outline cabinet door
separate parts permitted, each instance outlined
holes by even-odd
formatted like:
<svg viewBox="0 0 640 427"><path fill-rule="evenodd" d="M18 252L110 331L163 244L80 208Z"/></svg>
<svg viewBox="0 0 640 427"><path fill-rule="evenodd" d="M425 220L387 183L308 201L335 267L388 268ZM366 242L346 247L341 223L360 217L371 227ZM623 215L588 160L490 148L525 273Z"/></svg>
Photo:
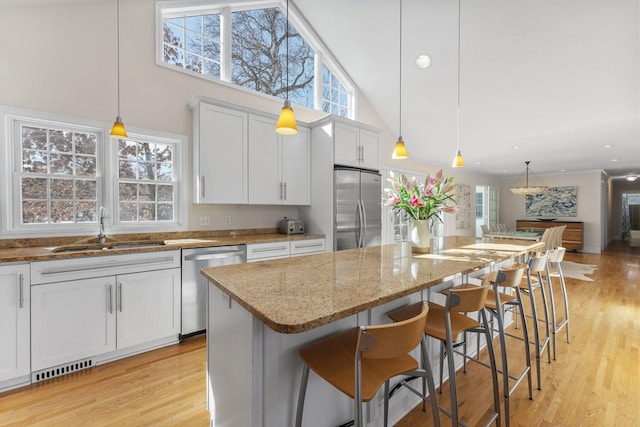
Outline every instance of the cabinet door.
<svg viewBox="0 0 640 427"><path fill-rule="evenodd" d="M30 293L29 264L24 265L10 265L0 267L0 382L30 374Z"/></svg>
<svg viewBox="0 0 640 427"><path fill-rule="evenodd" d="M180 334L180 284L181 276L179 268L121 275L117 276L117 348L119 349Z"/></svg>
<svg viewBox="0 0 640 427"><path fill-rule="evenodd" d="M31 286L32 308L32 370L36 371L115 350L116 343L115 338L116 319L115 314L115 277L105 277Z"/></svg>
<svg viewBox="0 0 640 427"><path fill-rule="evenodd" d="M250 204L282 204L283 185L281 177L281 172L279 145L279 136L275 131L276 121L263 117L251 115L249 123L249 166L248 170L249 182L248 188Z"/></svg>
<svg viewBox="0 0 640 427"><path fill-rule="evenodd" d="M198 119L194 127L194 169L197 165L196 180L194 186L196 193L194 200L198 203L213 203L242 204L248 202L247 169L247 114L242 112L205 103L200 103Z"/></svg>
<svg viewBox="0 0 640 427"><path fill-rule="evenodd" d="M361 166L365 168L378 169L379 165L379 134L362 128L359 135L359 142L361 153L360 162Z"/></svg>
<svg viewBox="0 0 640 427"><path fill-rule="evenodd" d="M334 163L336 164L356 167L360 166L360 151L358 139L359 139L359 128L342 123L336 122L334 124Z"/></svg>
<svg viewBox="0 0 640 427"><path fill-rule="evenodd" d="M283 196L283 203L289 205L310 205L310 133L308 129L299 127L297 134L289 136L282 136L281 142L282 162L282 182L284 183Z"/></svg>

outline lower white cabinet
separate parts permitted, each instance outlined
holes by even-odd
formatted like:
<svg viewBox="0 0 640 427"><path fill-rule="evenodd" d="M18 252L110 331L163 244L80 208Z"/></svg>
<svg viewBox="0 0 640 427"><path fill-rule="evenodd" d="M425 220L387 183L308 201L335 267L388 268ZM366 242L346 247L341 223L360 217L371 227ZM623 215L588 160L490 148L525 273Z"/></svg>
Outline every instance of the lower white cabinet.
<svg viewBox="0 0 640 427"><path fill-rule="evenodd" d="M115 277L85 279L59 283L44 284L32 287L32 370L35 371L108 352L116 349L116 326L114 292L116 284Z"/></svg>
<svg viewBox="0 0 640 427"><path fill-rule="evenodd" d="M171 338L176 342L180 332L180 308L181 280L179 251L171 251L132 256L116 256L85 258L63 261L46 261L32 264L32 275L35 279L31 287L31 368L33 372L91 357L108 354L126 354L128 349L132 349L131 353L143 351L146 343L152 343L164 338ZM39 283L47 277L65 280L48 283ZM143 271L114 274L115 271L130 271L135 269ZM99 277L73 278L95 275ZM83 262L87 269L82 269Z"/></svg>
<svg viewBox="0 0 640 427"><path fill-rule="evenodd" d="M118 287L117 334L117 348L123 348L149 342L161 338L180 333L181 319L180 309L181 289L181 273L180 268L122 275L117 277Z"/></svg>
<svg viewBox="0 0 640 427"><path fill-rule="evenodd" d="M0 390L20 382L19 378L30 375L30 291L29 286L30 280L29 276L30 270L28 264L0 265Z"/></svg>

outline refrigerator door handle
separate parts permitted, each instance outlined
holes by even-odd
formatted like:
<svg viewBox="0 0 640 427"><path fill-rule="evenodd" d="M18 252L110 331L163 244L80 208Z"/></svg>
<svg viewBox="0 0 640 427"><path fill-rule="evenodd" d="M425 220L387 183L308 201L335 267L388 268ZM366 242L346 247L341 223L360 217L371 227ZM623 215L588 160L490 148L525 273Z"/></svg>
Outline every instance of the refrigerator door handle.
<svg viewBox="0 0 640 427"><path fill-rule="evenodd" d="M365 208L364 203L361 199L359 202L361 206L362 217L361 234L362 235L361 242L361 247L364 248L366 244L367 221L366 209Z"/></svg>
<svg viewBox="0 0 640 427"><path fill-rule="evenodd" d="M361 246L362 234L362 218L360 202L359 199L356 206L356 230L355 234L356 242L356 248L360 248Z"/></svg>

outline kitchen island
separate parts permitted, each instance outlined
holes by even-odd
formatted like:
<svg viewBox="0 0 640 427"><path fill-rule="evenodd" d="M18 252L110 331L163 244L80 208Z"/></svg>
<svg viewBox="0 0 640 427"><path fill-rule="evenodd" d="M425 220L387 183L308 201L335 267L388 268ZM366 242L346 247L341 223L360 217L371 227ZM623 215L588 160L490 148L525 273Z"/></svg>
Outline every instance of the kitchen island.
<svg viewBox="0 0 640 427"><path fill-rule="evenodd" d="M499 243L478 243L474 238L452 236L434 240L431 254L412 254L407 244L395 244L285 259L203 269L202 273L210 282L208 297L207 387L211 426L293 426L301 367L296 348L316 339L355 325L387 323L385 313L397 307L422 299L433 299L437 292L459 282L464 275L480 272L542 247L543 243L504 240ZM312 375L310 379L303 425L308 426L338 425L351 419L351 400ZM399 392L390 403L391 421L395 422L417 404L417 397ZM365 417L369 425L379 425L382 414L380 399L376 398L366 406Z"/></svg>

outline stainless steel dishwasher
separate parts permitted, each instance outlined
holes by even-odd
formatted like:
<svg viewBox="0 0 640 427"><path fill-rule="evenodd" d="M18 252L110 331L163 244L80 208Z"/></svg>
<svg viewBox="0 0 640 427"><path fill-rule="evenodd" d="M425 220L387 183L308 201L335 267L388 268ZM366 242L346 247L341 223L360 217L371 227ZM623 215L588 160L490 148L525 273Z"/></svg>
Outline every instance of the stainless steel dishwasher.
<svg viewBox="0 0 640 427"><path fill-rule="evenodd" d="M200 273L201 269L216 266L237 264L246 262L246 245L237 245L235 246L228 246L186 249L182 249L182 308L181 337L197 334L206 331L206 304L207 298L206 293L207 281Z"/></svg>

